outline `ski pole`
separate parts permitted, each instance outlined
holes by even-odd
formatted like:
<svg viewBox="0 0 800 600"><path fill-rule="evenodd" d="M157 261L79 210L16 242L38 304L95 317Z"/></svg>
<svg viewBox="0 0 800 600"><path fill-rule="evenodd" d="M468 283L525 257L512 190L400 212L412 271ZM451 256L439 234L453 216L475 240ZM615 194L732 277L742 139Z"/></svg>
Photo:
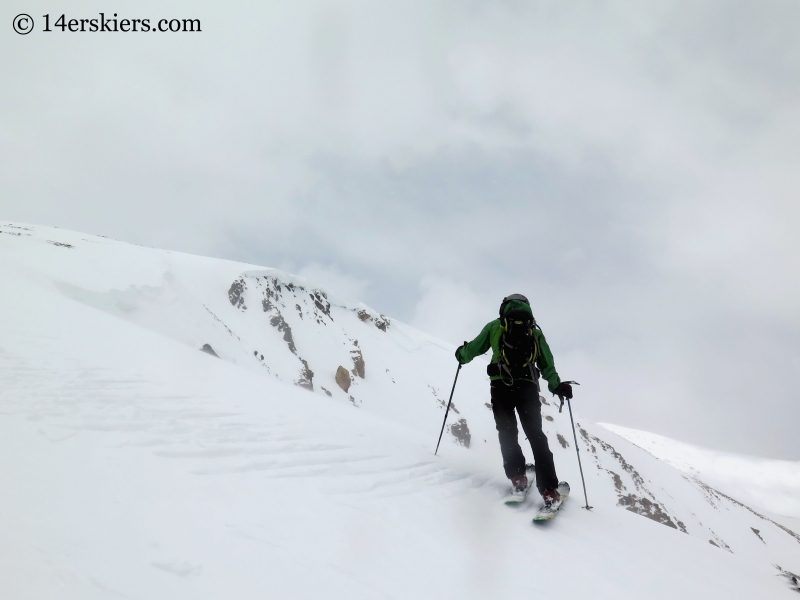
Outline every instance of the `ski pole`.
<svg viewBox="0 0 800 600"><path fill-rule="evenodd" d="M446 421L452 401L453 396L457 380L462 365L463 364L459 363L453 385L447 407L439 438L436 447L435 456L438 452L438 448L441 441Z"/></svg>
<svg viewBox="0 0 800 600"><path fill-rule="evenodd" d="M588 504L588 500L584 476L581 463L577 438L571 406L570 398L566 398L568 406L573 433L580 473L585 497L585 504L584 508L590 511L593 507ZM559 396L563 408L564 397L563 396ZM567 383L579 385L577 382L571 381ZM561 408L560 408L559 412L561 412Z"/></svg>

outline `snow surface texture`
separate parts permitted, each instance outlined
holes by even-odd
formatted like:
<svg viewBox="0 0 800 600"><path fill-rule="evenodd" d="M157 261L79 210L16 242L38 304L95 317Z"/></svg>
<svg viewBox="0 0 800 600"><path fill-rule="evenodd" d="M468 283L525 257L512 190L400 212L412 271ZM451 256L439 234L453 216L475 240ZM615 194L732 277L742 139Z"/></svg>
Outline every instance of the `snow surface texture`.
<svg viewBox="0 0 800 600"><path fill-rule="evenodd" d="M556 519L543 526L530 523L540 497L535 492L518 508L503 505L509 484L503 477L483 362L478 360L462 369L448 427L438 456L432 456L455 370L453 347L360 305L346 302L304 280L276 270L146 248L79 233L13 223L0 224L0 453L0 498L0 588L6 598L238 598L443 598L536 597L610 598L794 598L792 574L800 572L800 536L777 518L756 510L580 416L580 405L591 397L582 387L574 404L592 511L581 510L582 492L568 415L543 396L545 424L560 477L572 483L573 494Z"/></svg>
<svg viewBox="0 0 800 600"><path fill-rule="evenodd" d="M653 433L602 423L604 427L646 450L658 458L693 476L697 477L719 489L756 507L790 517L800 518L800 463L789 461L759 458L707 449L674 440Z"/></svg>

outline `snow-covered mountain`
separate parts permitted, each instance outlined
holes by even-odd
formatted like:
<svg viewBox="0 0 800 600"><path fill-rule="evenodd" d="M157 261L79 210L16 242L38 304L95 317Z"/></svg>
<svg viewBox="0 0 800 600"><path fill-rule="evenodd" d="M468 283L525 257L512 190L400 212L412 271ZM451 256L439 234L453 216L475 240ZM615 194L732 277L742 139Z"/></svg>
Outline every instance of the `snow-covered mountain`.
<svg viewBox="0 0 800 600"><path fill-rule="evenodd" d="M800 463L783 460L769 459L713 450L674 440L652 433L610 424L601 425L649 452L658 458L695 477L753 506L800 520Z"/></svg>
<svg viewBox="0 0 800 600"><path fill-rule="evenodd" d="M433 453L456 366L452 346L304 280L273 269L146 248L94 236L45 227L8 223L0 224L0 424L2 503L0 518L0 587L8 598L480 598L521 595L590 598L791 598L793 573L800 573L800 536L787 519L771 515L704 481L703 474L679 469L628 440L579 416L581 403L591 401L591 390L582 388L574 403L591 510L585 511L568 415L542 396L545 425L560 477L572 482L573 494L557 519L541 527L530 522L538 495L516 510L501 503L508 486L502 472L483 362L475 361L461 371L445 439L437 457Z"/></svg>

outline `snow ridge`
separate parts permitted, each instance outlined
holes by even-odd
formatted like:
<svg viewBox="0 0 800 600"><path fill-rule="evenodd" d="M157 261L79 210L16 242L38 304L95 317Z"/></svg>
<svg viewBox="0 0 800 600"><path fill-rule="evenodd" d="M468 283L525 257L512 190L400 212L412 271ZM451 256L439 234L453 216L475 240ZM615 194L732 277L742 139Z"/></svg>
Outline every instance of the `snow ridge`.
<svg viewBox="0 0 800 600"><path fill-rule="evenodd" d="M535 580L540 594L566 593L575 597L638 598L646 587L649 597L771 597L791 591L793 573L800 572L800 538L792 527L695 474L685 473L620 436L575 414L593 512L581 511L578 492L545 528L530 525L538 494L515 510L502 505L507 492L488 397L488 382L479 360L462 369L440 457L432 455L455 370L452 346L302 279L273 269L141 247L69 231L12 223L0 225L0 272L6 291L0 298L0 453L20 458L1 465L7 507L0 519L2 530L0 584L16 597L60 597L258 598L269 588L276 597L408 597L479 598L515 593ZM569 421L542 395L543 420L560 476L575 486L580 483ZM552 555L571 557L554 563Z"/></svg>

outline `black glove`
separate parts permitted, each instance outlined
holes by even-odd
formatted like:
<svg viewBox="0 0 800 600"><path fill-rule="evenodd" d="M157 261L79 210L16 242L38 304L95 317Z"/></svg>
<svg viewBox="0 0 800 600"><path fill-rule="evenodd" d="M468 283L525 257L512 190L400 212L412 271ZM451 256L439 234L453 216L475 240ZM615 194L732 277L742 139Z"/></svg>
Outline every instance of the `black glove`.
<svg viewBox="0 0 800 600"><path fill-rule="evenodd" d="M460 357L460 353L461 349L465 347L468 343L467 341L463 341L465 342L455 350L455 356L459 364L464 364Z"/></svg>
<svg viewBox="0 0 800 600"><path fill-rule="evenodd" d="M561 382L556 388L553 393L558 396L567 398L572 399L573 395L572 388L571 384L567 382Z"/></svg>

